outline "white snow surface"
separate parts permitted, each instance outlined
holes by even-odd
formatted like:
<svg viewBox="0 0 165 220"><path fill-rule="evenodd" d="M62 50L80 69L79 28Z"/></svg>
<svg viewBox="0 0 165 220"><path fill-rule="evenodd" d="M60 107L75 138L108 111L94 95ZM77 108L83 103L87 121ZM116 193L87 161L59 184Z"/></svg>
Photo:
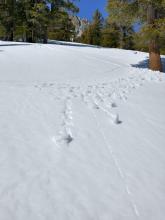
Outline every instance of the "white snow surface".
<svg viewBox="0 0 165 220"><path fill-rule="evenodd" d="M116 49L108 49L77 46L29 44L5 42L0 42L0 220L138 220L165 220L165 210L165 73L153 72L137 66L148 58L146 53Z"/></svg>

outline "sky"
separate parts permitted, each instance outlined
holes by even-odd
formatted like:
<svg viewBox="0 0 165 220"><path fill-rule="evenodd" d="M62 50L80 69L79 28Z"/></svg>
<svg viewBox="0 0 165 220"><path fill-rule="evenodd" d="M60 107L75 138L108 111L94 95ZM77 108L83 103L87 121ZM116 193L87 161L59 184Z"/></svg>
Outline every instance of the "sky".
<svg viewBox="0 0 165 220"><path fill-rule="evenodd" d="M96 9L100 9L98 10L102 13L103 17L106 17L107 14L105 8L106 8L107 0L81 0L78 2L77 0L76 4L80 9L80 11L78 15L79 16L83 18L87 18L87 19L91 20L93 14Z"/></svg>

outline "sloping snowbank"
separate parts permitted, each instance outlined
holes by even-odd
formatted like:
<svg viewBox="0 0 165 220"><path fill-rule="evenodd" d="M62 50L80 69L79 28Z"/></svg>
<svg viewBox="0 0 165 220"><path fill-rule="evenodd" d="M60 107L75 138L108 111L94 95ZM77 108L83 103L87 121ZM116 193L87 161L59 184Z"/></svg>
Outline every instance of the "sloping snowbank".
<svg viewBox="0 0 165 220"><path fill-rule="evenodd" d="M154 73L144 68L134 68L147 60L147 54L139 52L110 49L74 47L67 46L31 44L25 45L18 45L0 47L0 177L0 219L5 220L94 220L131 220L135 219L144 220L163 220L165 213L165 142L164 138L165 130L165 101L164 97L165 91L165 82L164 74Z"/></svg>
<svg viewBox="0 0 165 220"><path fill-rule="evenodd" d="M80 43L75 42L65 41L52 40L48 40L48 44L65 45L63 46L74 46L78 47L77 46L82 47L86 47L97 48L101 48L98 46L92 45Z"/></svg>

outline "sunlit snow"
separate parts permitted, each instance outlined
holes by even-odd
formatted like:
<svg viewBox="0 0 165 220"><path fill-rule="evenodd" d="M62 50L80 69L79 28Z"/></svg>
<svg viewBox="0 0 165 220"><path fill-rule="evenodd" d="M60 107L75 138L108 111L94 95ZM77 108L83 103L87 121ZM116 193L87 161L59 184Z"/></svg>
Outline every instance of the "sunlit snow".
<svg viewBox="0 0 165 220"><path fill-rule="evenodd" d="M165 74L163 73L149 71L146 67L148 54L140 52L112 49L94 48L81 45L49 45L0 42L0 220L138 220L164 220L165 212Z"/></svg>

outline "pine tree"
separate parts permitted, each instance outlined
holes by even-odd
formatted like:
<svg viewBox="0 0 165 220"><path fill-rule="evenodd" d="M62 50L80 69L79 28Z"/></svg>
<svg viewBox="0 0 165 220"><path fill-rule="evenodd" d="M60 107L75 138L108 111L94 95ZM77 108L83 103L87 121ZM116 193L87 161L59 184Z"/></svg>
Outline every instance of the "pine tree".
<svg viewBox="0 0 165 220"><path fill-rule="evenodd" d="M25 11L25 16L26 34L26 41L30 42L47 41L46 32L47 32L48 20L48 15L49 11L48 7L43 0L37 1L30 1L26 4Z"/></svg>
<svg viewBox="0 0 165 220"><path fill-rule="evenodd" d="M80 42L83 43L88 44L92 44L93 43L92 38L93 40L93 30L91 25L89 25L84 31L80 39Z"/></svg>
<svg viewBox="0 0 165 220"><path fill-rule="evenodd" d="M108 47L112 47L126 49L133 49L134 44L133 39L134 32L132 26L123 26L121 27L115 23L108 20L107 19L102 30L102 35L101 46Z"/></svg>
<svg viewBox="0 0 165 220"><path fill-rule="evenodd" d="M118 27L117 27L115 23L111 23L111 25L106 19L104 26L102 30L102 33L101 46L106 47L110 47L115 48L120 47L120 31Z"/></svg>
<svg viewBox="0 0 165 220"><path fill-rule="evenodd" d="M69 40L71 35L73 35L74 29L69 17L70 13L77 12L78 10L74 3L74 0L1 0L2 2L0 5L0 35L6 40L21 40L31 42L41 42L46 43L50 32L61 34L63 36L61 39Z"/></svg>
<svg viewBox="0 0 165 220"><path fill-rule="evenodd" d="M82 43L93 44L91 45L96 45L100 46L101 44L102 31L103 25L103 19L102 15L99 11L98 9L97 9L94 14L93 17L92 21L90 25L88 27L84 32L82 35L81 40Z"/></svg>
<svg viewBox="0 0 165 220"><path fill-rule="evenodd" d="M108 21L110 24L114 24L118 27L119 31L120 40L119 41L119 48L124 49L132 49L133 45L133 34L132 19L130 19L130 16L125 11L127 7L127 3L126 1L118 0L111 0L113 1L108 1L108 4L107 9L109 13L109 17Z"/></svg>
<svg viewBox="0 0 165 220"><path fill-rule="evenodd" d="M73 2L74 1L66 0L52 0L50 6L51 4L50 11L49 20L48 35L50 39L52 39L68 41L72 38L74 38L75 27L74 27L70 17L70 14L75 13L77 13L79 9L75 5Z"/></svg>
<svg viewBox="0 0 165 220"><path fill-rule="evenodd" d="M161 62L159 46L160 38L162 31L162 24L165 24L165 1L163 0L131 0L133 1L127 0L108 0L108 4L107 8L110 14L110 19L120 25L126 24L127 25L131 25L135 23L136 21L140 21L143 28L142 27L143 36L145 40L148 45L150 58L149 59L149 68L153 70L157 70L162 71L162 66Z"/></svg>
<svg viewBox="0 0 165 220"><path fill-rule="evenodd" d="M16 19L16 0L5 0L7 1L3 1L0 5L0 22L4 30L5 34L4 39L6 40L13 41L15 27Z"/></svg>
<svg viewBox="0 0 165 220"><path fill-rule="evenodd" d="M98 9L97 9L94 14L93 16L92 27L92 44L95 45L101 45L101 36L103 24L103 19L102 15L99 11Z"/></svg>
<svg viewBox="0 0 165 220"><path fill-rule="evenodd" d="M71 19L67 13L63 12L55 21L54 19L53 26L52 24L49 28L48 35L50 39L53 39L65 41L69 41L73 38L74 38L75 27L74 26Z"/></svg>

